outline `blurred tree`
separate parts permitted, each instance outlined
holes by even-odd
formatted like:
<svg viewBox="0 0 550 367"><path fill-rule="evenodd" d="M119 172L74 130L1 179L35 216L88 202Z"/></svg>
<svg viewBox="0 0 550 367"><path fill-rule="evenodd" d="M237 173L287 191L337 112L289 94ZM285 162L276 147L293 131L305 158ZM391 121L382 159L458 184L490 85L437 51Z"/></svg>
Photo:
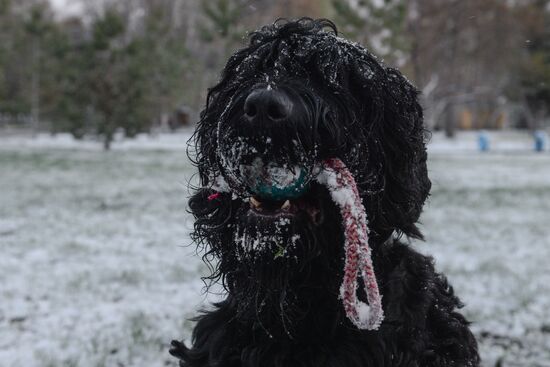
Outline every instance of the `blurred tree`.
<svg viewBox="0 0 550 367"><path fill-rule="evenodd" d="M131 74L135 72L127 64L127 46L124 39L125 25L121 16L112 9L107 9L102 17L95 20L92 26L92 41L87 47L87 52L93 62L87 76L87 83L90 89L90 102L94 109L98 133L102 135L105 149L109 150L116 128L125 123L125 119L131 119L134 112L133 107L139 108L139 105L128 107L127 102L133 102L139 95L139 88L129 85ZM126 111L130 114L125 116Z"/></svg>
<svg viewBox="0 0 550 367"><path fill-rule="evenodd" d="M332 12L331 0L280 0L273 3L269 9L268 16L263 23L273 22L276 18L284 18L288 19L304 17L317 18L325 18L330 16Z"/></svg>
<svg viewBox="0 0 550 367"><path fill-rule="evenodd" d="M48 70L50 58L44 57L43 52L44 44L48 42L54 27L52 14L48 3L41 2L33 3L26 13L28 15L24 20L23 26L25 31L25 42L31 49L27 52L29 55L30 90L31 121L33 133L38 133L41 116L41 95L43 91L43 86L42 75Z"/></svg>
<svg viewBox="0 0 550 367"><path fill-rule="evenodd" d="M338 21L361 41L383 57L388 64L398 66L423 92L423 102L426 108L426 122L429 128L445 130L447 136L453 136L460 111L468 111L473 114L473 127L491 127L496 125L508 91L518 87L513 70L517 70L522 56L523 45L522 18L518 17L516 10L523 3L498 0L468 0L454 1L426 0L394 0L374 1L333 0Z"/></svg>
<svg viewBox="0 0 550 367"><path fill-rule="evenodd" d="M236 0L216 0L212 1L206 1L202 3L202 9L205 16L210 23L210 27L203 26L201 30L204 39L210 41L218 37L224 38L233 37L241 38L241 35L238 29L239 27L239 21L242 11L241 7L242 5L240 1Z"/></svg>
<svg viewBox="0 0 550 367"><path fill-rule="evenodd" d="M398 0L386 0L382 1L372 0L355 1L345 0L331 0L335 15L335 21L343 35L356 40L368 47L392 64L402 65L409 50L411 40L406 31L408 6L414 1Z"/></svg>
<svg viewBox="0 0 550 367"><path fill-rule="evenodd" d="M525 41L527 46L528 56L522 65L520 72L520 81L522 88L523 95L530 111L530 128L535 129L541 128L542 119L550 114L550 1L536 0L524 5L521 14L525 20L527 26L526 37Z"/></svg>
<svg viewBox="0 0 550 367"><path fill-rule="evenodd" d="M465 0L445 4L435 1L417 1L416 17L410 17L409 33L414 35L414 55L408 64L412 75L424 92L425 104L430 107L427 111L428 126L435 129L442 128L450 138L457 127L459 112L466 111L473 114L472 128L488 128L495 127L498 116L502 113L507 91L514 86L515 82L511 71L517 69L523 45L520 28L513 5L499 0L487 0L482 2L471 0Z"/></svg>
<svg viewBox="0 0 550 367"><path fill-rule="evenodd" d="M0 112L7 114L15 114L26 109L19 99L21 86L17 73L21 71L16 67L16 56L17 40L21 38L22 28L14 13L11 0L0 0Z"/></svg>
<svg viewBox="0 0 550 367"><path fill-rule="evenodd" d="M468 115L468 124L474 128L496 126L510 100L526 107L536 116L549 115L549 4L548 0L505 1L501 0L462 0L458 1L420 0L252 0L107 0L85 3L86 13L78 18L55 18L47 0L0 0L0 115L34 117L28 121L49 122L52 132L69 131L78 138L88 134L100 134L108 148L115 130L122 129L128 137L149 130L153 126L166 124L169 114L184 105L191 106L193 115L201 108L207 88L214 83L229 54L242 45L246 31L255 29L280 17L294 18L299 16L326 17L334 19L342 35L365 44L390 65L398 66L422 90L428 128L445 129L450 136L459 124L458 117Z"/></svg>
<svg viewBox="0 0 550 367"><path fill-rule="evenodd" d="M359 14L350 2L345 0L333 0L332 3L335 13L335 21L338 27L340 32L347 37L355 39L358 39L366 24L366 19L365 21L364 15Z"/></svg>
<svg viewBox="0 0 550 367"><path fill-rule="evenodd" d="M33 134L37 132L44 113L48 111L48 105L52 84L56 82L49 77L53 65L50 44L56 36L56 25L53 14L48 2L44 0L23 0L16 2L9 0L0 0L0 113L10 116L16 123L29 122L32 128Z"/></svg>
<svg viewBox="0 0 550 367"><path fill-rule="evenodd" d="M141 132L149 131L153 124L159 122L167 111L175 110L181 102L179 96L183 87L184 59L186 51L177 31L173 29L170 21L171 9L162 1L151 1L144 4L127 2L109 6L104 12L95 15L89 31L80 23L73 20L65 23L65 34L74 36L58 39L57 56L59 67L57 71L61 89L56 93L64 97L58 99L55 111L57 115L57 129L67 129L78 138L91 131L102 136L105 149L109 149L116 130L120 127L129 138Z"/></svg>
<svg viewBox="0 0 550 367"><path fill-rule="evenodd" d="M61 23L58 31L49 46L54 60L52 71L49 75L54 81L52 90L49 94L51 102L51 132L69 131L76 139L81 139L87 133L92 132L90 111L91 105L91 98L88 83L88 73L94 68L94 63L89 46L85 42L85 30L82 21L78 18L71 18Z"/></svg>
<svg viewBox="0 0 550 367"><path fill-rule="evenodd" d="M190 74L189 63L189 53L184 42L186 29L179 20L172 18L177 2L170 0L157 0L155 1L147 1L144 6L143 30L137 41L141 49L146 50L142 55L142 64L149 66L146 75L148 92L145 99L148 106L148 113L157 120L157 124L165 124L169 114L180 108L183 102L182 97L186 89L191 87L185 80L186 72Z"/></svg>

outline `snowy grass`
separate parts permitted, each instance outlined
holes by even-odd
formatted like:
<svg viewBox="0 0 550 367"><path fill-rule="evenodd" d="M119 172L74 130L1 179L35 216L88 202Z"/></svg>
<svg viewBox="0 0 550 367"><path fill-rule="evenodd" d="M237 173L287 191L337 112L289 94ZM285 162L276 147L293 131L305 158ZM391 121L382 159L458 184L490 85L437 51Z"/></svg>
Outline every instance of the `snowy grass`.
<svg viewBox="0 0 550 367"><path fill-rule="evenodd" d="M176 136L116 144L112 152L101 152L97 143L77 144L65 138L0 138L0 366L96 367L105 366L177 366L167 352L171 338L189 338L193 323L188 321L206 302L199 276L207 271L191 247L186 247L192 222L186 211L187 183L194 172L185 155L184 136ZM462 142L459 154L437 136L431 149L430 172L434 186L422 220L427 242L414 244L419 250L436 258L438 268L446 273L466 305L464 311L472 321L486 366L550 366L550 232L548 228L550 207L550 154L532 154L518 142L518 150L478 155L470 146L471 141Z"/></svg>
<svg viewBox="0 0 550 367"><path fill-rule="evenodd" d="M550 258L550 156L525 152L512 154L462 155L432 154L429 164L431 177L434 184L431 197L422 218L427 239L426 244L418 244L419 249L434 256L440 269L447 274L456 291L466 304L465 311L480 342L481 352L486 366L550 366L550 274L548 262Z"/></svg>

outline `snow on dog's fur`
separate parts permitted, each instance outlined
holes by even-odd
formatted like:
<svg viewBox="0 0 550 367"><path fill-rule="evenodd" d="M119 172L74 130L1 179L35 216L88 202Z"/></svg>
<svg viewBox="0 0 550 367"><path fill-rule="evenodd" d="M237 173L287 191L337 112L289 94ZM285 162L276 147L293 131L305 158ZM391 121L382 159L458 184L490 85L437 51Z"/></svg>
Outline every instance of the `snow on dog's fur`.
<svg viewBox="0 0 550 367"><path fill-rule="evenodd" d="M369 366L478 366L477 344L463 316L456 310L462 306L443 276L435 272L432 259L418 253L399 239L404 236L419 239L423 237L416 225L430 188L426 165L425 132L416 90L397 70L383 66L367 49L339 37L331 21L304 19L278 22L251 33L250 44L230 57L219 82L210 91L192 142L191 157L197 166L202 184L188 202L196 219L193 237L213 271L209 279L223 283L227 297L197 318L191 348L176 340L170 353L181 359L180 366L196 367ZM348 212L363 210L368 226L357 212L348 219L337 195L319 171L322 162L339 161L353 179L345 181L357 192L358 204L347 208ZM381 312L368 324L360 320L378 300L370 288L354 285L374 281L380 291L384 318ZM362 255L347 254L349 235L369 242L358 248ZM358 266L368 266L372 256L373 277ZM348 271L350 259L361 259ZM361 279L349 279L350 274Z"/></svg>

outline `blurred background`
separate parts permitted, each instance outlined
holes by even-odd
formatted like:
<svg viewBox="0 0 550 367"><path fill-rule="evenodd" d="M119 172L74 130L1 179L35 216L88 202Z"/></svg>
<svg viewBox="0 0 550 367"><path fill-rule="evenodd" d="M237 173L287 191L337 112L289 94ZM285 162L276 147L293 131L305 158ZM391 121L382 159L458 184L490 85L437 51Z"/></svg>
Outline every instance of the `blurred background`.
<svg viewBox="0 0 550 367"><path fill-rule="evenodd" d="M193 124L203 104L207 87L211 86L228 56L245 42L244 34L279 17L327 17L334 20L342 34L367 46L388 64L399 68L423 93L427 126L433 130L444 130L449 137L459 130L484 129L527 129L532 131L550 126L550 4L544 0L424 1L292 0L273 1L249 0L119 0L115 1L41 0L0 0L0 126L12 129L29 129L33 132L68 132L78 139L96 135L101 137L107 148L118 128L129 138L141 132L168 131Z"/></svg>
<svg viewBox="0 0 550 367"><path fill-rule="evenodd" d="M445 272L466 305L464 310L479 341L484 366L550 366L550 275L547 262L550 257L550 157L547 137L550 130L550 0L541 0L135 0L0 0L0 366L177 366L167 352L171 338L190 340L193 322L188 320L217 295L206 296L200 277L208 272L188 240L193 221L186 211L187 186L195 172L186 155L186 142L204 105L207 88L215 83L228 56L246 43L246 33L281 17L327 17L334 21L343 36L366 46L388 65L397 67L420 89L426 125L433 133L428 146L433 190L421 220L427 241L411 243L420 251L434 256L439 270Z"/></svg>

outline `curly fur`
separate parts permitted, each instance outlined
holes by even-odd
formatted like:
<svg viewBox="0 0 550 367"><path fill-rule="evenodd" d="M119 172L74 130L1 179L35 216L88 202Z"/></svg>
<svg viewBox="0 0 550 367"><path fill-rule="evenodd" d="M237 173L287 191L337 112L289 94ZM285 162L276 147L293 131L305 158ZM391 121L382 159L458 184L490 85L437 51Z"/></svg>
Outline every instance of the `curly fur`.
<svg viewBox="0 0 550 367"><path fill-rule="evenodd" d="M270 367L295 366L335 367L372 366L479 366L476 342L464 317L456 311L462 305L443 275L435 272L432 258L419 254L398 239L402 237L423 238L416 224L430 189L426 165L425 132L416 89L396 70L383 65L363 47L338 37L335 26L329 21L304 18L294 21L278 21L251 34L249 45L231 56L217 85L211 88L193 139L190 156L198 168L201 184L189 201L190 208L196 219L193 240L205 251L204 258L212 267L211 280L222 282L228 297L198 317L191 349L175 340L170 353L181 359L180 365L187 367L223 366ZM308 164L331 157L340 157L353 174L369 218L370 244L386 317L378 331L357 330L346 317L337 294L342 277L343 237L338 210L324 188L313 185L308 194L316 199L323 211L323 226L316 226L306 215L299 215L281 231L274 233L272 225L252 220L244 214L248 207L244 192L236 192L240 182L230 182L234 192L223 192L214 200L207 199L213 192L214 179L220 175L232 181L226 162L220 162L220 151L227 152L228 159L244 160L248 157L231 155L231 147L241 136L254 141L256 152L277 161ZM241 118L244 100L251 90L272 83L291 96L300 109L296 116L275 128L268 124L252 126ZM285 256L275 256L269 251L250 254L237 244L245 230L268 239L265 248L273 248L299 234L297 243L285 246ZM260 144L267 135L274 144Z"/></svg>

